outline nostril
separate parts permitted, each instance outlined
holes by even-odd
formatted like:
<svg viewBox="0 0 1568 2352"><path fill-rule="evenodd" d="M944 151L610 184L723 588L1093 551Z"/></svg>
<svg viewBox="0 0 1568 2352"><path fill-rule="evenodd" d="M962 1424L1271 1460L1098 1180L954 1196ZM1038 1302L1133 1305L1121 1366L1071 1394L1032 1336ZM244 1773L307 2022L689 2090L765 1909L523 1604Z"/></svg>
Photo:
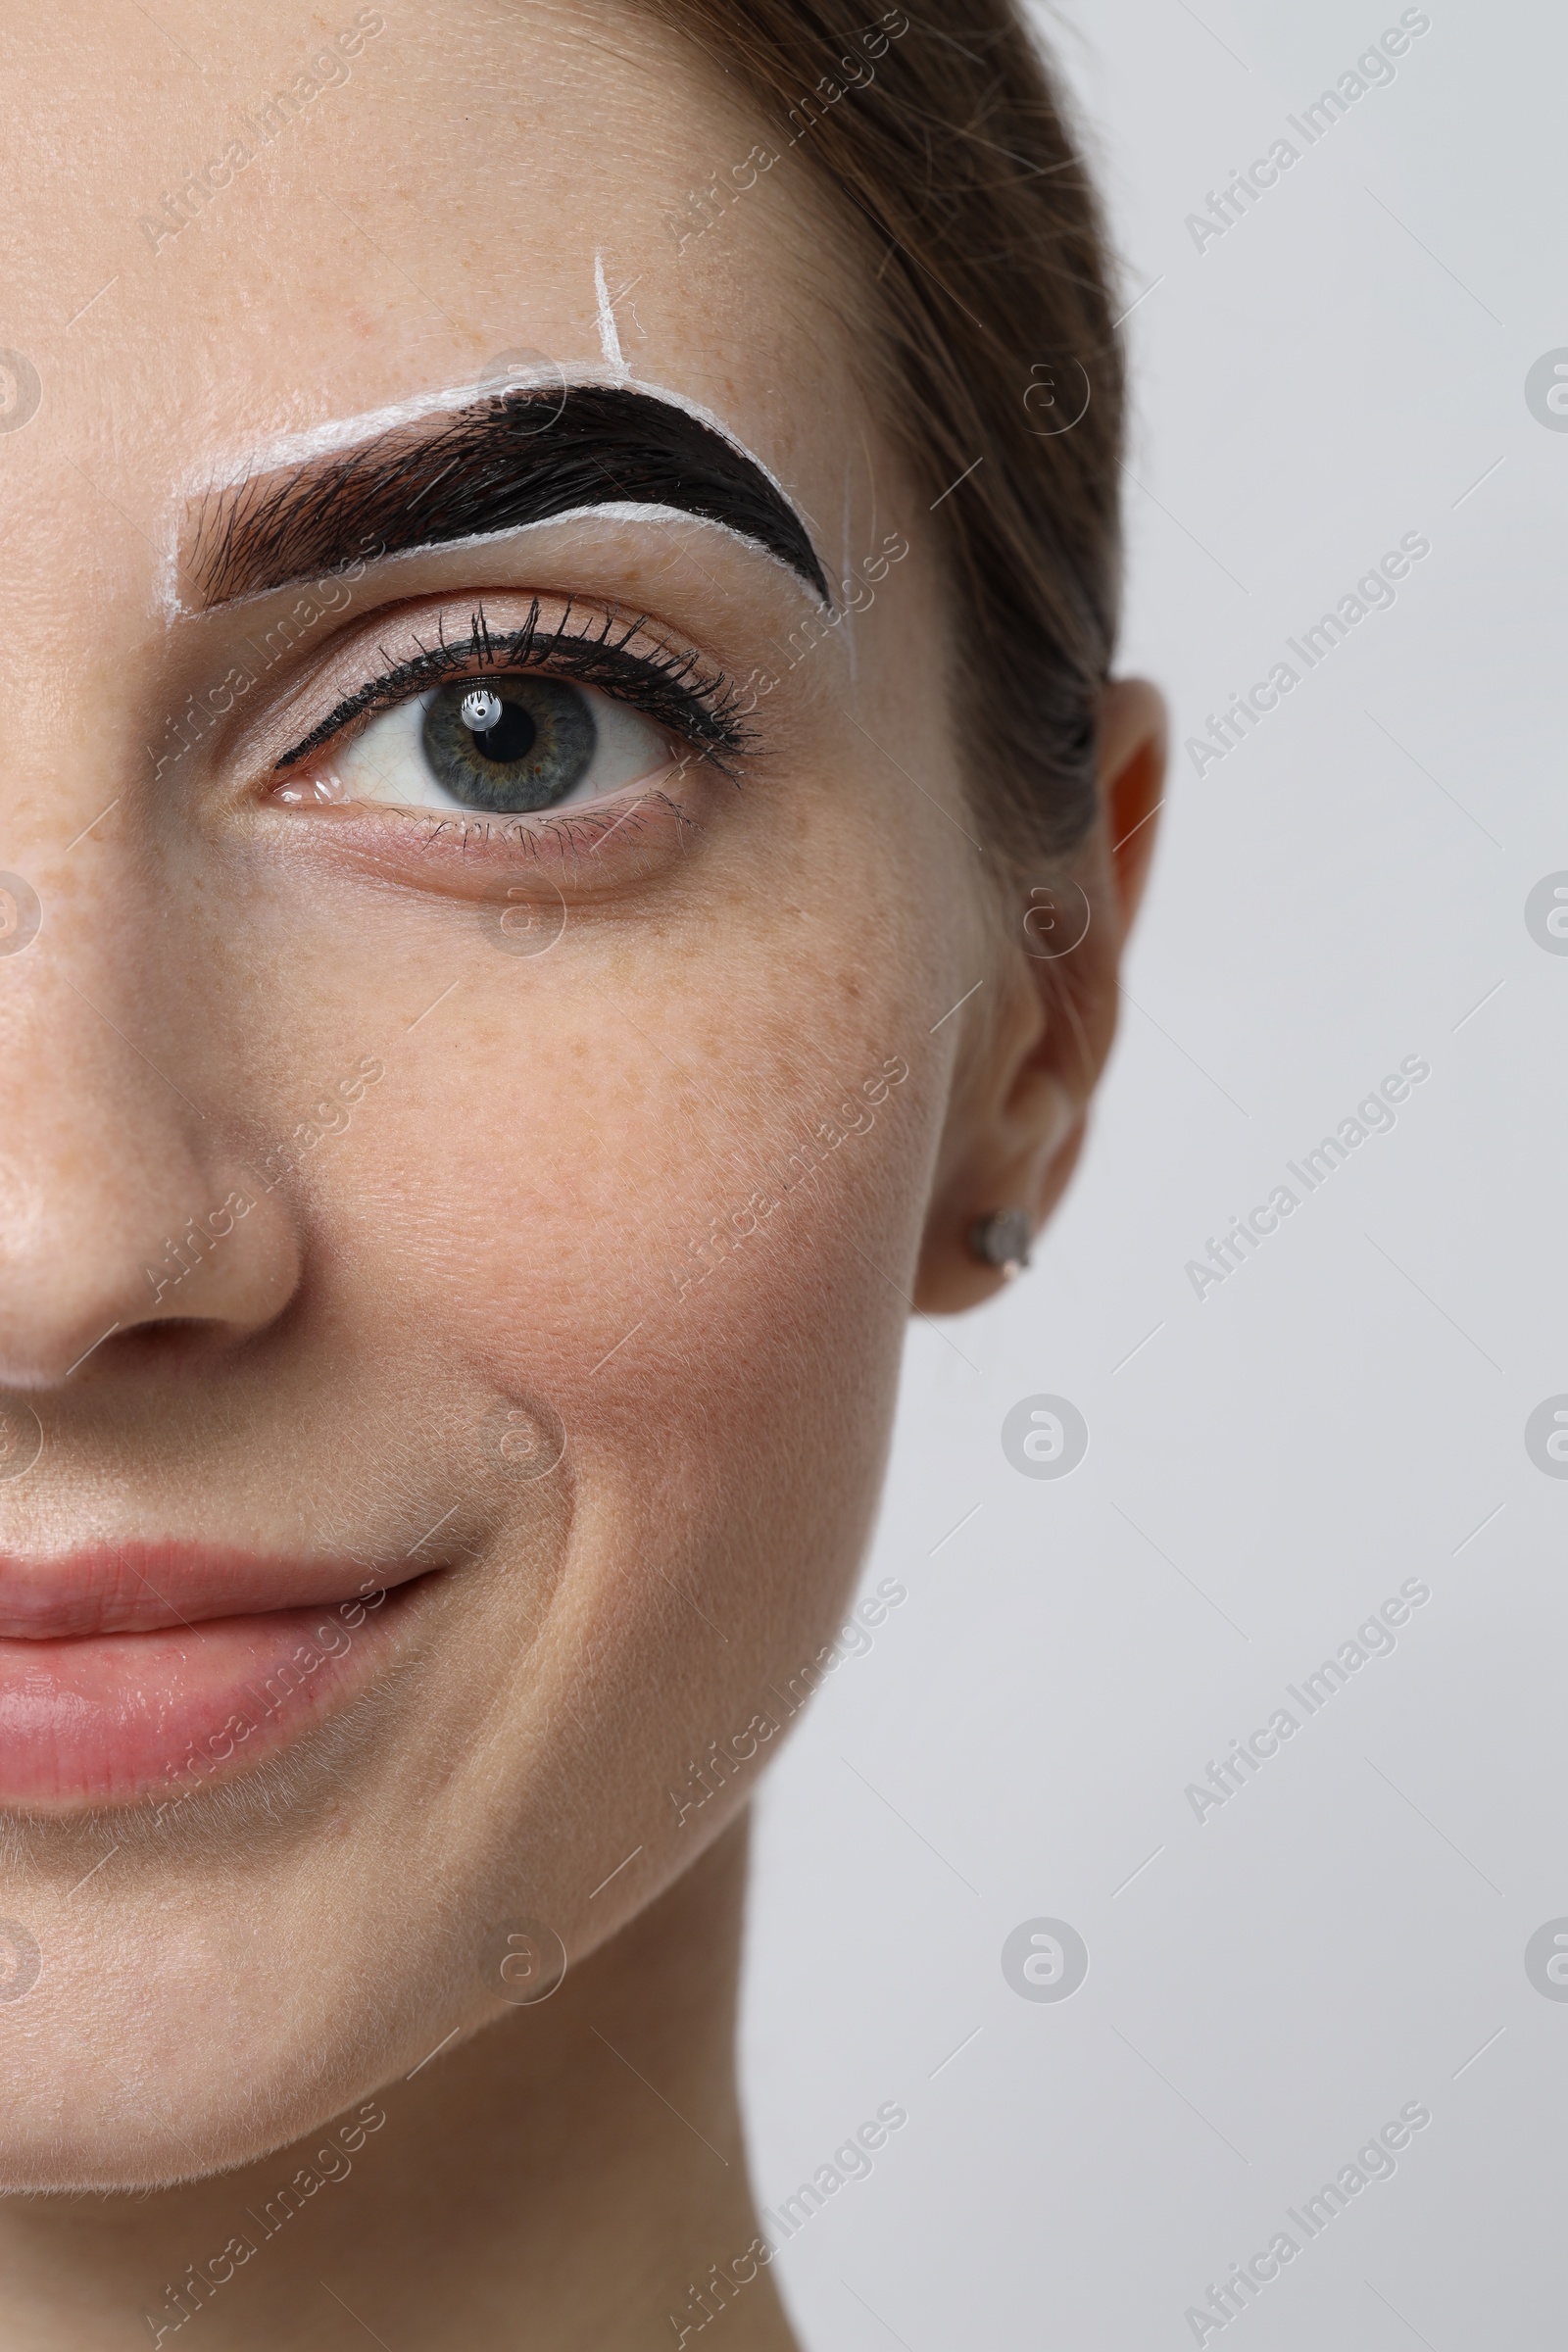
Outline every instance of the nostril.
<svg viewBox="0 0 1568 2352"><path fill-rule="evenodd" d="M122 1361L151 1363L184 1355L197 1347L222 1345L224 1326L192 1315L137 1324L118 1325L80 1362L101 1359L107 1349Z"/></svg>
<svg viewBox="0 0 1568 2352"><path fill-rule="evenodd" d="M227 1345L231 1334L224 1323L192 1315L138 1322L133 1319L112 1323L66 1367L61 1377L65 1382L84 1378L112 1363L126 1368L151 1368L161 1363L172 1363L196 1352L212 1352Z"/></svg>
<svg viewBox="0 0 1568 2352"><path fill-rule="evenodd" d="M0 1378L19 1390L64 1387L75 1392L107 1377L151 1376L182 1370L202 1360L216 1358L231 1347L239 1331L235 1324L222 1318L188 1314L115 1321L82 1345L72 1360L33 1379L23 1373L6 1374L0 1366Z"/></svg>

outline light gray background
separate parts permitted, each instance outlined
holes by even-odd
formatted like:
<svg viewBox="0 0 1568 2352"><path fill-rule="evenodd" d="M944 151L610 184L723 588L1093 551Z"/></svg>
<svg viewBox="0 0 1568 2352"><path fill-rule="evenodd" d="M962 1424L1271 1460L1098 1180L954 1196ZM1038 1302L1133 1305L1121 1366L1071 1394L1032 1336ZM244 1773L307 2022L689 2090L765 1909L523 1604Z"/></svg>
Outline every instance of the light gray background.
<svg viewBox="0 0 1568 2352"><path fill-rule="evenodd" d="M1557 9L1431 0L1432 30L1238 225L1200 254L1183 221L1400 16L1379 0L1078 3L1053 36L1085 114L1126 267L1138 412L1130 454L1128 663L1160 679L1174 704L1173 793L1093 1147L1030 1276L980 1315L911 1335L889 1494L866 1578L899 1575L910 1596L820 1697L765 1790L750 1942L745 2058L760 2195L786 2195L886 2099L906 2104L908 2125L784 2250L777 2268L806 2338L818 2352L1190 2345L1185 2313L1410 2100L1433 2123L1232 2325L1256 2352L1559 2347L1565 2337L1561 2218L1568 2007L1531 1989L1522 1953L1538 1925L1568 1910L1563 1577L1568 1487L1531 1466L1525 1417L1568 1381L1561 1245L1567 961L1535 946L1522 917L1531 885L1568 862L1559 684L1568 439L1534 421L1522 393L1530 363L1568 338L1563 244L1568 22ZM1412 529L1433 553L1238 750L1197 778L1181 742ZM1196 1298L1183 1266L1410 1054L1432 1078L1224 1287ZM1230 1804L1198 1823L1182 1791L1411 1575L1433 1599ZM1017 1476L998 1440L1007 1408L1040 1390L1069 1396L1091 1425L1088 1459L1061 1482ZM999 1966L1008 1931L1042 1913L1070 1920L1090 1946L1088 1983L1060 2006L1018 1999Z"/></svg>

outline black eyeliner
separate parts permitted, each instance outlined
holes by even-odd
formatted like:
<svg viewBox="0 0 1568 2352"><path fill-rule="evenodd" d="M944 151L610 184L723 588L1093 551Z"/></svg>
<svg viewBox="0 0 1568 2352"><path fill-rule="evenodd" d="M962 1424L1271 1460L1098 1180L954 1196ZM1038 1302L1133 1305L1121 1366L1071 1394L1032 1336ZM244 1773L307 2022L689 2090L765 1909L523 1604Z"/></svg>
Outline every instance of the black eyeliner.
<svg viewBox="0 0 1568 2352"><path fill-rule="evenodd" d="M399 662L344 700L299 743L274 762L279 773L299 764L362 715L393 708L420 692L462 676L532 669L597 687L628 703L645 717L678 735L699 756L729 775L729 762L752 748L754 737L738 716L737 695L722 671L706 674L697 655L661 652L661 659L627 650L647 616L623 623L605 615L597 629L571 631L569 601L560 624L541 632L537 598L520 628L498 634L490 630L481 605L473 613L467 639L449 643L439 623L437 643Z"/></svg>

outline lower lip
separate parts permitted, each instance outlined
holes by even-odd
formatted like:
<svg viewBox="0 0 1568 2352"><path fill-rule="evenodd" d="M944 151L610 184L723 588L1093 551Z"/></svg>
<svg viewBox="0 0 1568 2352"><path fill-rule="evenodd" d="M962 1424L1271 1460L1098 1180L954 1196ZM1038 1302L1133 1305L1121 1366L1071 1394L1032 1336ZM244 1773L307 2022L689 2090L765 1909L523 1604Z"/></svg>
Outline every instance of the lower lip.
<svg viewBox="0 0 1568 2352"><path fill-rule="evenodd" d="M55 1640L0 1639L0 1807L52 1811L140 1802L156 1795L171 1809L286 1747L359 1695L387 1664L421 1591L435 1580L426 1576L396 1588L371 1605L352 1601L206 1621L191 1627Z"/></svg>

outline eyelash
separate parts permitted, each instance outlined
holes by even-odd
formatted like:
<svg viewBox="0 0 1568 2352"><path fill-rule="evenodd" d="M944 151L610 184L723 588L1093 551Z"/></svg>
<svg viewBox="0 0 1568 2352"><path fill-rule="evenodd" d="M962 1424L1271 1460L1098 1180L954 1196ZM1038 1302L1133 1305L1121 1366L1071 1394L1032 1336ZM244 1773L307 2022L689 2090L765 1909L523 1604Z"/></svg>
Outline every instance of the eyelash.
<svg viewBox="0 0 1568 2352"><path fill-rule="evenodd" d="M416 694L463 676L532 668L596 687L625 701L655 724L665 728L734 783L734 763L755 748L755 737L740 715L738 692L722 671L707 671L695 653L677 654L656 643L655 652L631 652L630 645L646 627L647 615L625 623L604 614L597 624L574 629L569 600L559 624L541 631L537 598L520 628L492 634L481 606L474 609L467 639L449 644L440 622L436 644L402 662L343 700L310 734L275 761L277 773L292 769L360 719L366 721Z"/></svg>

